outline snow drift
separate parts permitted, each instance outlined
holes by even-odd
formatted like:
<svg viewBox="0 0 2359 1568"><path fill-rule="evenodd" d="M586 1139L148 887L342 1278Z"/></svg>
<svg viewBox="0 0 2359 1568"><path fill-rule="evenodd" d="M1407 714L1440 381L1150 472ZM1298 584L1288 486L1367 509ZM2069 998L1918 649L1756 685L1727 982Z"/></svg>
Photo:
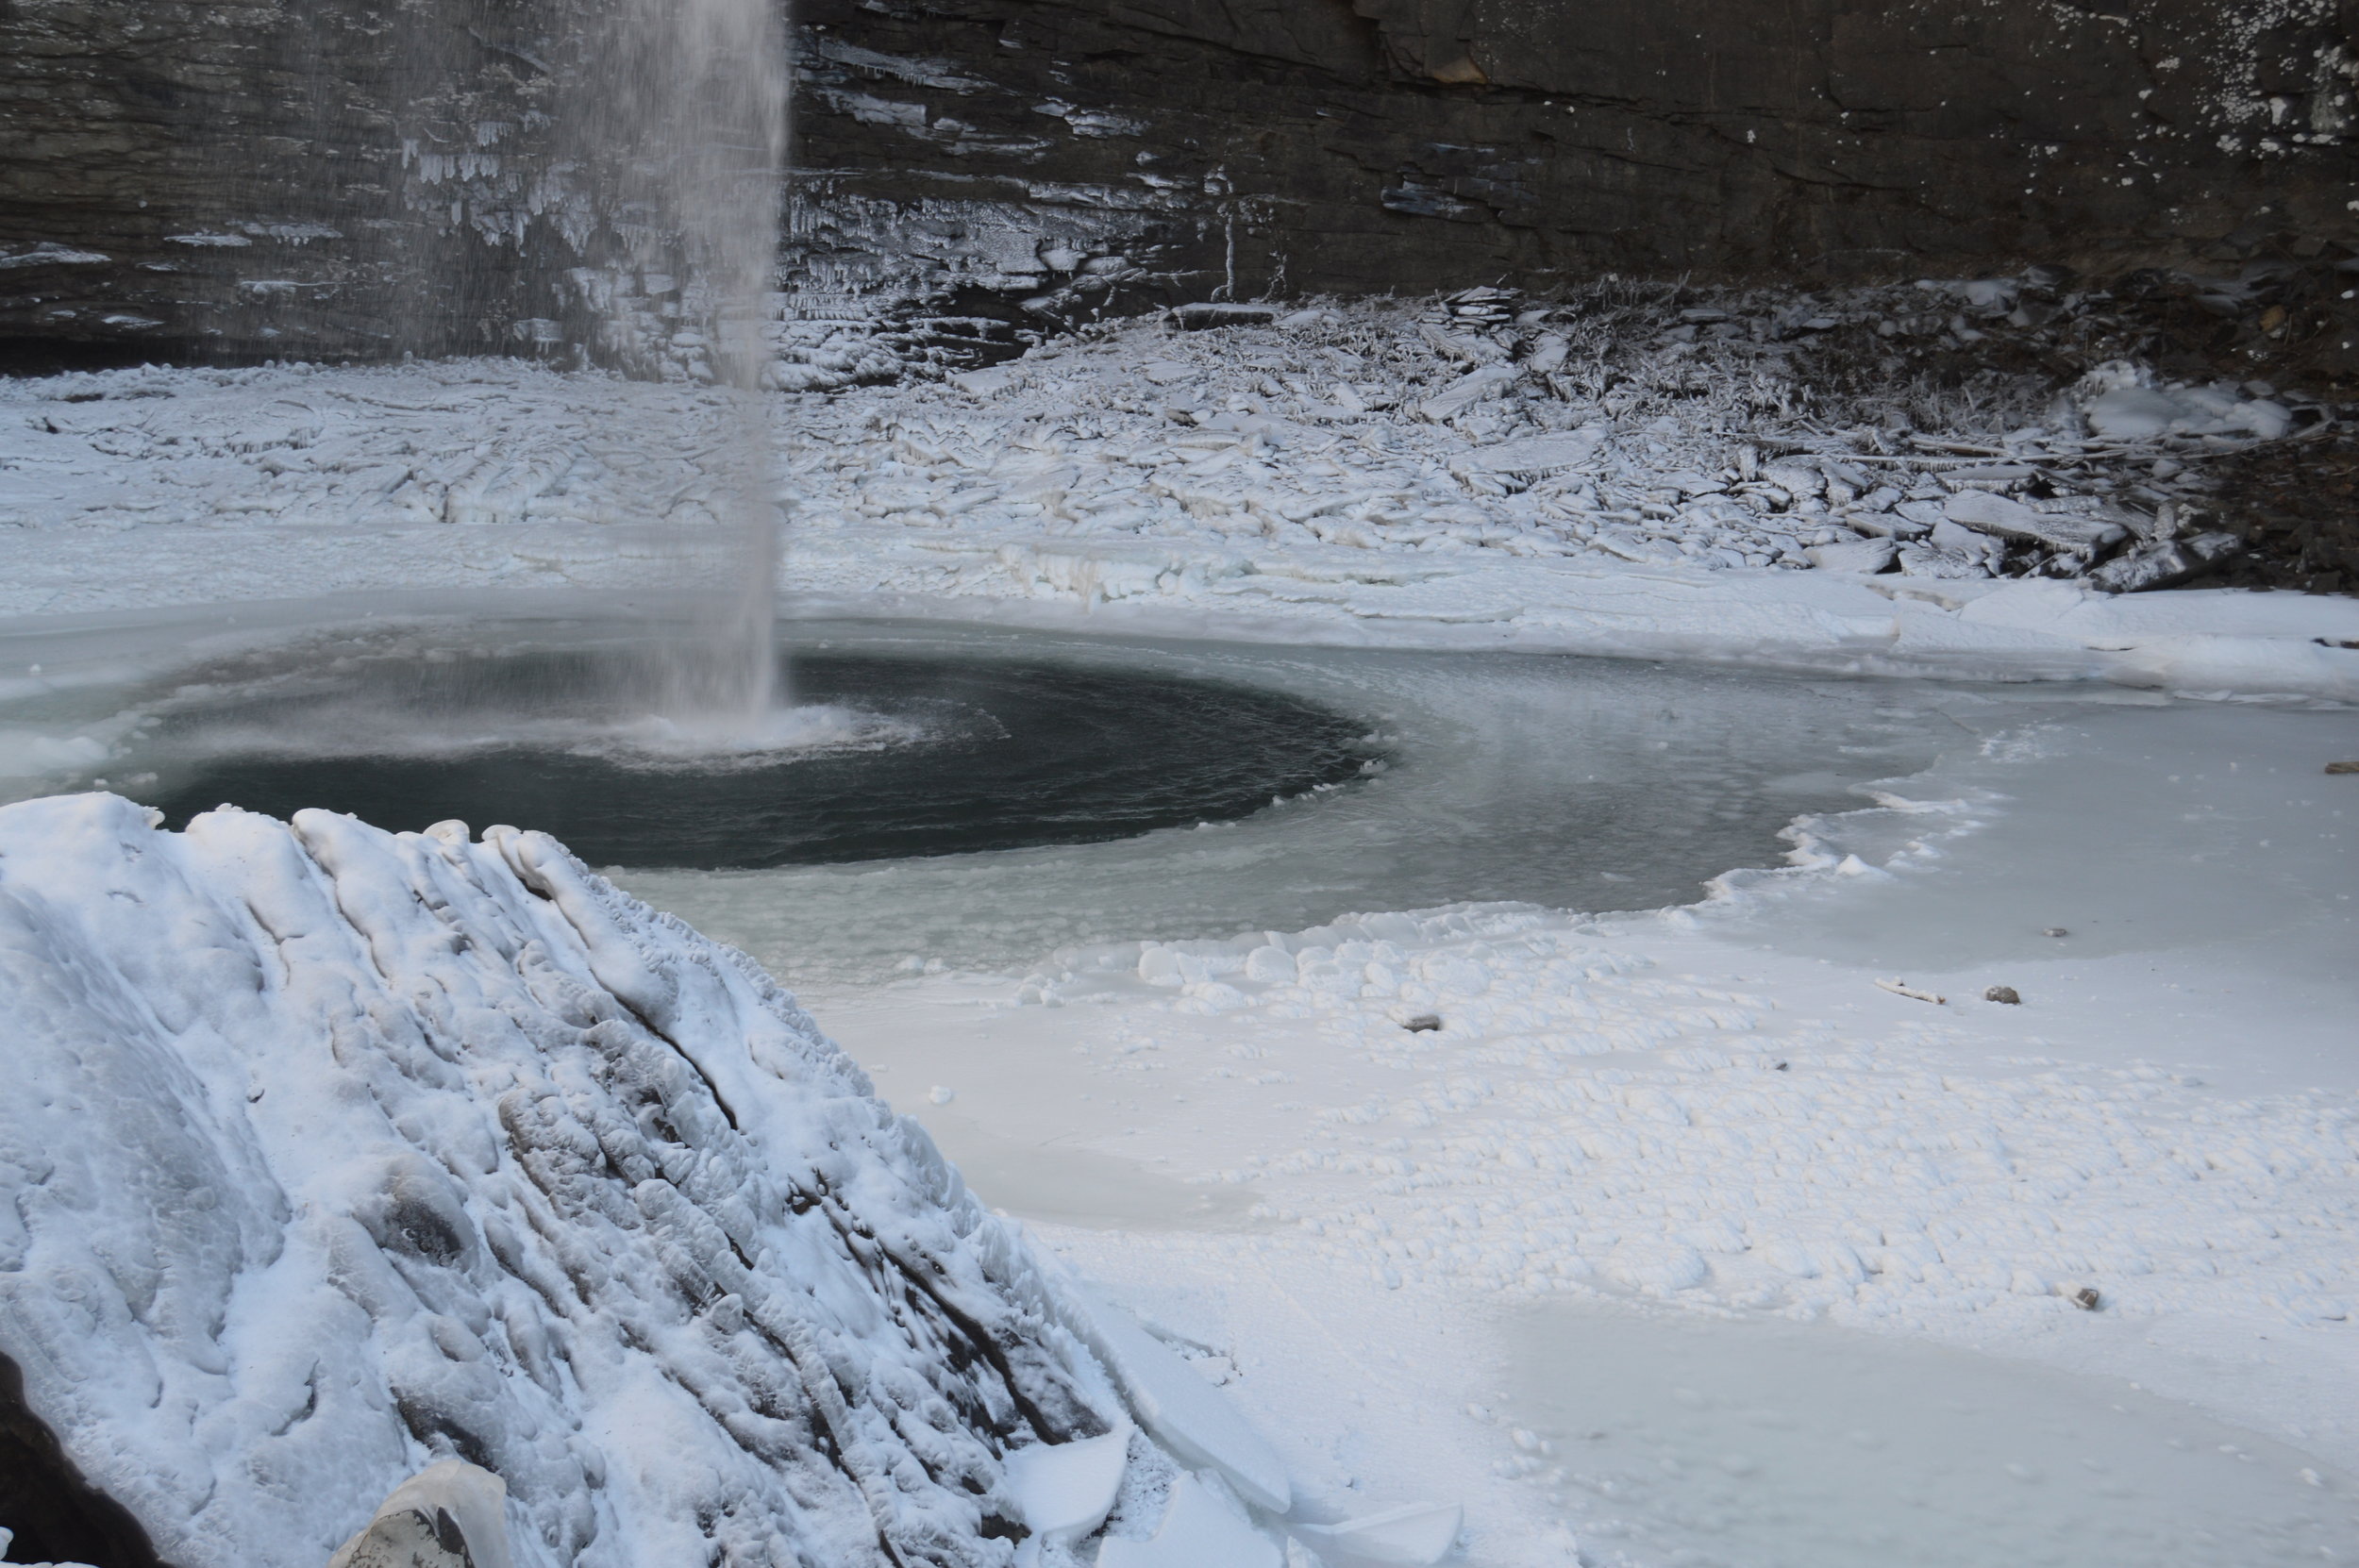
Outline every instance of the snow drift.
<svg viewBox="0 0 2359 1568"><path fill-rule="evenodd" d="M8 1024L0 1144L0 1345L75 1470L138 1517L161 1559L184 1568L317 1568L404 1479L436 1459L463 1458L505 1478L517 1565L1002 1563L1062 1552L1113 1510L1113 1533L1153 1538L1180 1469L1130 1368L1119 1389L1086 1348L1103 1314L1033 1262L1015 1234L979 1209L916 1125L895 1115L798 1007L748 960L614 891L544 835L495 827L472 843L460 824L397 837L322 811L282 822L224 809L172 835L119 797L80 794L0 809L0 990ZM1070 1469L1105 1476L1078 1509L1055 1448L1116 1432L1126 1464L1078 1447ZM1027 1526L1026 1474L1053 1482L1057 1528ZM1208 1484L1245 1525L1215 1453ZM1276 1463L1246 1434L1243 1474Z"/></svg>

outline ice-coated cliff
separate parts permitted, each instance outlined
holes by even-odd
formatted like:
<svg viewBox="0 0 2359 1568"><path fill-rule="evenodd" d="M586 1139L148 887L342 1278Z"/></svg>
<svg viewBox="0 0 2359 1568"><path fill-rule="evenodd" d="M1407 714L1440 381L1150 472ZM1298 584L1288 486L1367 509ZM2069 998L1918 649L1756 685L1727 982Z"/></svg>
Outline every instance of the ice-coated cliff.
<svg viewBox="0 0 2359 1568"><path fill-rule="evenodd" d="M1006 1564L1094 1528L1088 1498L1038 1532L1026 1526L1028 1473L1072 1491L1054 1448L1130 1426L1121 1393L1082 1342L1097 1309L1032 1263L1019 1237L979 1208L921 1130L872 1097L866 1078L751 961L616 892L545 836L497 827L472 843L458 824L398 837L321 811L287 823L225 809L167 834L130 802L97 794L42 799L0 809L0 1351L23 1369L25 1397L89 1483L127 1507L176 1568L318 1568L405 1477L442 1457L481 1463L506 1479L517 1566ZM1121 1483L1115 1531L1152 1537L1179 1467L1142 1434L1103 1484ZM1150 1431L1157 1419L1118 1356L1113 1364Z"/></svg>

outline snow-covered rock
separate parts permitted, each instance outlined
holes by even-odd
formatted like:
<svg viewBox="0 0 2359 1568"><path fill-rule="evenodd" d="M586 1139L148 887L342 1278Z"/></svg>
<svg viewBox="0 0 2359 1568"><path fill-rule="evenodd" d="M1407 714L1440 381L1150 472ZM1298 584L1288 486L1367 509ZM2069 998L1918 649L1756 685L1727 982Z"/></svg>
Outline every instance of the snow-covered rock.
<svg viewBox="0 0 2359 1568"><path fill-rule="evenodd" d="M2289 432L2293 419L2288 409L2270 399L2241 396L2234 388L2120 385L2093 397L2082 410L2093 432L2118 441L2149 441L2164 435L2243 435L2265 440L2278 440Z"/></svg>
<svg viewBox="0 0 2359 1568"><path fill-rule="evenodd" d="M327 1568L510 1568L505 1512L508 1491L500 1478L480 1467L454 1460L437 1463L394 1489L366 1526L336 1552Z"/></svg>
<svg viewBox="0 0 2359 1568"><path fill-rule="evenodd" d="M439 1460L465 1460L503 1477L518 1568L720 1561L1005 1565L1024 1529L1009 1457L1124 1429L1119 1394L1067 1327L1060 1293L1012 1231L979 1209L922 1131L871 1096L866 1079L752 962L614 891L545 836L497 827L472 842L459 825L398 837L321 811L285 823L225 809L169 834L126 800L80 794L0 809L0 975L10 1084L0 1109L0 1349L23 1368L27 1398L85 1477L133 1510L164 1560L187 1568L318 1568L403 1479Z"/></svg>
<svg viewBox="0 0 2359 1568"><path fill-rule="evenodd" d="M1947 498L1943 508L1945 521L1992 536L2029 540L2084 558L2121 539L2126 530L2115 523L2043 513L2022 503L1980 490L1962 490Z"/></svg>

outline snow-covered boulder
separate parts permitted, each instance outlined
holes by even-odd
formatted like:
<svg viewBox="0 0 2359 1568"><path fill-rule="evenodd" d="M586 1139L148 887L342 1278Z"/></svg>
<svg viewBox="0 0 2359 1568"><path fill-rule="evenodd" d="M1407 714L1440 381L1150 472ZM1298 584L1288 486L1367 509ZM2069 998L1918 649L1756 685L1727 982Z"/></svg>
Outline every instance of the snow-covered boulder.
<svg viewBox="0 0 2359 1568"><path fill-rule="evenodd" d="M500 1477L516 1566L1009 1564L1026 1529L1010 1455L1128 1429L1122 1395L1067 1326L1074 1311L1011 1229L980 1210L933 1148L751 961L614 891L545 836L498 827L471 842L460 824L397 837L323 811L282 822L225 809L169 834L129 801L81 794L0 808L0 1351L22 1367L26 1397L84 1478L128 1508L176 1568L320 1568L399 1484L443 1459L481 1465ZM1180 1469L1141 1434L1128 1462L1158 1473L1137 1494L1165 1497ZM1113 1533L1145 1538L1160 1522L1116 1510ZM1095 1525L1094 1504L1053 1522L1063 1537Z"/></svg>

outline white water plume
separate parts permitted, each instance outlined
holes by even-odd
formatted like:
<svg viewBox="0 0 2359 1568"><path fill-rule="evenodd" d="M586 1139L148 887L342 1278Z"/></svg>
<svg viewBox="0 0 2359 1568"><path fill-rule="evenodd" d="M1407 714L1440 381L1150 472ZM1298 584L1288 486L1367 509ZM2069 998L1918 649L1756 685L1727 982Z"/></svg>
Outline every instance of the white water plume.
<svg viewBox="0 0 2359 1568"><path fill-rule="evenodd" d="M774 628L778 546L774 448L762 391L785 169L789 60L781 16L773 0L593 0L577 11L580 56L558 108L571 176L585 186L633 294L674 299L659 311L666 336L648 342L650 316L609 315L606 346L628 363L658 364L711 384L727 403L708 470L717 476L705 504L729 535L713 610L698 629L665 644L666 706L675 715L762 715L780 696Z"/></svg>

